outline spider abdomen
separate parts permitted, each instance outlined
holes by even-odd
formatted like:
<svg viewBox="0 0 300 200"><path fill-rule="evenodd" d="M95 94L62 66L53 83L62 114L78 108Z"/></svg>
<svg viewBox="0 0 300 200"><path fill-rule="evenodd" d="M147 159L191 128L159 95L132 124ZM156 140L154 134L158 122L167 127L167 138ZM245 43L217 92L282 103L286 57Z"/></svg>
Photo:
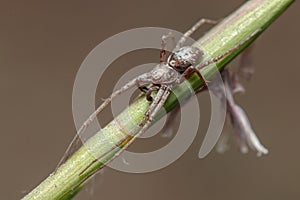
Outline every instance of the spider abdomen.
<svg viewBox="0 0 300 200"><path fill-rule="evenodd" d="M162 63L158 65L150 72L150 76L152 77L153 84L164 84L168 85L176 82L179 80L180 74L175 70L169 66L163 63Z"/></svg>

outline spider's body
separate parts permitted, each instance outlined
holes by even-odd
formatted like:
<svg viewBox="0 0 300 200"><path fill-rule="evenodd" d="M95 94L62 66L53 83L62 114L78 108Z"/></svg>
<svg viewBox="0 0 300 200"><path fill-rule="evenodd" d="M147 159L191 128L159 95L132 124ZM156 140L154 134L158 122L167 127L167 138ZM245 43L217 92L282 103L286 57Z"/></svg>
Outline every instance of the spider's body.
<svg viewBox="0 0 300 200"><path fill-rule="evenodd" d="M85 132L85 130L103 109L117 96L136 86L146 93L147 100L152 101L149 107L143 118L137 126L127 134L131 138L122 149L126 149L134 140L136 138L142 134L148 129L156 114L163 106L169 95L172 88L181 82L193 72L197 73L204 85L204 87L207 86L204 77L200 74L200 69L218 61L237 49L255 35L258 31L255 32L243 41L222 54L209 60L197 64L203 56L203 52L198 48L190 46L182 46L188 37L202 25L206 23L214 24L217 22L206 19L202 19L189 30L185 33L176 45L175 49L171 55L166 60L166 39L170 38L175 41L171 33L162 37L162 48L160 52L160 64L156 65L151 71L143 74L135 78L126 84L121 88L112 93L110 97L104 100L104 101L90 116L83 124L77 132L76 138L77 137ZM72 152L68 152L74 147L72 146L78 144L74 138L72 142L69 146L65 155L61 160L60 164L65 161ZM153 100L151 94L154 90L158 92ZM120 141L120 144L129 139L126 136L123 141ZM119 146L115 145L108 153ZM117 156L122 152L120 151L113 156ZM147 88L150 84L150 88Z"/></svg>
<svg viewBox="0 0 300 200"><path fill-rule="evenodd" d="M145 86L139 86L140 90L146 93L146 96L149 101L153 100L151 96L152 91L158 90L161 85L165 85L170 89L175 85L179 83L183 80L183 73L189 68L196 65L201 58L203 54L201 50L196 47L188 46L184 46L174 52L168 57L167 62L162 62L155 67L150 72L145 74L141 76L145 80L150 80L153 85L150 89ZM168 36L171 37L170 33L169 35L163 36L162 43L163 48L164 46L165 40ZM165 59L165 50L161 50L161 58ZM198 74L204 82L205 80L199 72Z"/></svg>

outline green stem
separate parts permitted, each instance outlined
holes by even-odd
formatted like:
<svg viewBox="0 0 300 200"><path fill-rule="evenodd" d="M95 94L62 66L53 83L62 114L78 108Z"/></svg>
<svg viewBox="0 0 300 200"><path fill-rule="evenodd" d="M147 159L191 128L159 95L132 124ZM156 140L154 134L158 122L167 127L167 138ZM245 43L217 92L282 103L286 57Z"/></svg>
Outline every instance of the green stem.
<svg viewBox="0 0 300 200"><path fill-rule="evenodd" d="M112 121L104 128L96 134L56 171L53 173L22 199L70 199L84 186L85 182L91 174L102 167L114 157L131 138L128 138L127 133L137 125L144 115L150 103L144 97L140 97L116 118ZM240 42L258 29L265 30L294 0L252 0L247 2L236 11L226 18L193 45L201 47L205 54L211 57L216 57ZM187 98L191 93L184 83L174 89L177 95L171 94L164 106L168 112L177 105L179 100ZM252 42L254 38L238 49L215 64L219 70L223 69L227 63L231 61L236 56ZM195 91L202 86L202 82L196 75L192 75L188 80ZM213 66L208 66L200 71L207 79L212 76L216 71ZM108 153L107 153L111 147L111 143L118 144L127 137L127 140L121 143L119 147ZM97 162L94 162L94 158L91 154L91 151L93 155L102 156ZM162 112L158 114L157 119L163 116Z"/></svg>

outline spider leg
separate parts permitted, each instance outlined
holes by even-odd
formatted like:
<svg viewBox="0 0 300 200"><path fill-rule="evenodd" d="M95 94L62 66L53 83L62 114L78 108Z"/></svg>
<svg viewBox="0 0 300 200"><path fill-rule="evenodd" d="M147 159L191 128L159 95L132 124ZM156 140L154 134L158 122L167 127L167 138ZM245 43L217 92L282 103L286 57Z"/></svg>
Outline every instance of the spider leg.
<svg viewBox="0 0 300 200"><path fill-rule="evenodd" d="M152 99L151 95L153 91L157 91L161 88L157 85L151 85L153 86L149 86L151 87L149 88L145 86L143 86L139 87L140 91L144 93L145 93L146 99L149 101L153 101L153 97Z"/></svg>
<svg viewBox="0 0 300 200"><path fill-rule="evenodd" d="M156 96L149 107L143 118L136 127L132 130L131 130L129 135L133 135L138 132L138 130L144 126L147 121L148 120L149 120L151 114L155 109L161 100L164 94L166 89L162 86L159 90Z"/></svg>
<svg viewBox="0 0 300 200"><path fill-rule="evenodd" d="M121 148L122 144L127 140L129 140L126 145L123 146L121 150L112 157L110 161L111 161L115 158L121 153L138 137L143 133L146 131L158 110L162 107L168 96L170 92L170 87L166 87L168 88L162 87L158 92L156 96L151 104L148 109L143 118L137 126L132 130L130 132L125 138L116 144L109 150L107 152L91 162L91 164L86 167L79 175L83 174L89 168L100 159L111 152L117 148ZM89 177L91 176L99 170L102 168L100 168L88 176ZM140 131L144 130L143 131L143 132ZM163 101L162 103L160 102Z"/></svg>
<svg viewBox="0 0 300 200"><path fill-rule="evenodd" d="M200 72L198 69L193 66L191 66L187 69L186 69L182 75L182 78L187 79L191 74L195 72L200 78L203 84L203 86L199 88L196 92L197 93L201 91L206 88L208 88L207 82L204 77Z"/></svg>
<svg viewBox="0 0 300 200"><path fill-rule="evenodd" d="M141 86L139 87L138 87L141 92L146 93L148 93L146 92L150 89L145 86Z"/></svg>
<svg viewBox="0 0 300 200"><path fill-rule="evenodd" d="M87 127L96 119L98 114L107 106L108 106L113 99L119 95L120 95L128 90L133 87L145 84L150 84L151 80L147 78L147 74L144 74L132 80L126 84L121 88L112 93L109 98L105 99L103 103L93 112L78 130L77 133L71 142L63 156L57 166L56 169L70 157L78 148L78 146L80 139L79 135L83 134Z"/></svg>
<svg viewBox="0 0 300 200"><path fill-rule="evenodd" d="M149 101L153 101L153 97L152 99L151 95L153 91L157 91L161 88L159 86L155 85L153 86L147 90L146 95L146 99Z"/></svg>
<svg viewBox="0 0 300 200"><path fill-rule="evenodd" d="M191 28L181 37L177 44L175 49L177 50L182 47L188 37L192 34L203 25L206 24L210 24L214 25L218 23L218 21L208 19L204 18L202 19L201 19Z"/></svg>
<svg viewBox="0 0 300 200"><path fill-rule="evenodd" d="M182 75L182 79L185 78L189 77L192 73L196 72L199 77L204 85L204 86L197 90L196 93L200 90L200 91L206 88L207 88L207 82L199 70L213 63L217 62L226 56L238 49L247 42L255 36L262 30L259 29L255 31L252 34L242 41L224 53L207 61L200 63L197 67L191 66L187 69L186 69Z"/></svg>
<svg viewBox="0 0 300 200"><path fill-rule="evenodd" d="M167 39L170 38L171 38L174 46L173 49L175 46L175 38L173 34L171 33L173 32L169 32L167 35L163 35L161 39L161 43L160 58L160 63L161 63L165 62L166 58L166 51Z"/></svg>
<svg viewBox="0 0 300 200"><path fill-rule="evenodd" d="M69 145L68 146L63 156L60 160L55 169L55 171L57 170L59 166L60 166L75 152L80 146L80 138L78 134L76 134Z"/></svg>
<svg viewBox="0 0 300 200"><path fill-rule="evenodd" d="M114 157L116 157L124 150L130 145L134 142L133 141L144 133L145 133L151 124L151 123L154 119L155 116L158 112L163 106L167 99L170 93L171 88L167 86L162 86L162 87L157 94L157 95L151 105L155 104L151 109L149 106L149 108L143 119L136 128L131 131L130 135L133 135L133 137L122 149L122 150L117 153Z"/></svg>
<svg viewBox="0 0 300 200"><path fill-rule="evenodd" d="M260 32L261 32L261 29L257 29L257 30L252 33L252 34L242 41L230 49L228 50L224 53L207 61L200 63L197 67L196 65L197 70L199 70L206 66L207 66L213 63L217 62L226 56L235 51L238 49L247 42L255 36Z"/></svg>

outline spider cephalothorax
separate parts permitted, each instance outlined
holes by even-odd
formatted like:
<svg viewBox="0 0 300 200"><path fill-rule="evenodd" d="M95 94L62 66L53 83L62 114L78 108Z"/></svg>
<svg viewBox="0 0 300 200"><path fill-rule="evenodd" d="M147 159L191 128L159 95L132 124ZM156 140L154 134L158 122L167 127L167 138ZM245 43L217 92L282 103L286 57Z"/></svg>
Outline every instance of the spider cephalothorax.
<svg viewBox="0 0 300 200"><path fill-rule="evenodd" d="M188 67L192 66L196 66L203 54L203 52L199 49L197 47L189 46L185 46L183 47L171 54L168 58L167 62L169 66L173 68L180 73L183 73Z"/></svg>

